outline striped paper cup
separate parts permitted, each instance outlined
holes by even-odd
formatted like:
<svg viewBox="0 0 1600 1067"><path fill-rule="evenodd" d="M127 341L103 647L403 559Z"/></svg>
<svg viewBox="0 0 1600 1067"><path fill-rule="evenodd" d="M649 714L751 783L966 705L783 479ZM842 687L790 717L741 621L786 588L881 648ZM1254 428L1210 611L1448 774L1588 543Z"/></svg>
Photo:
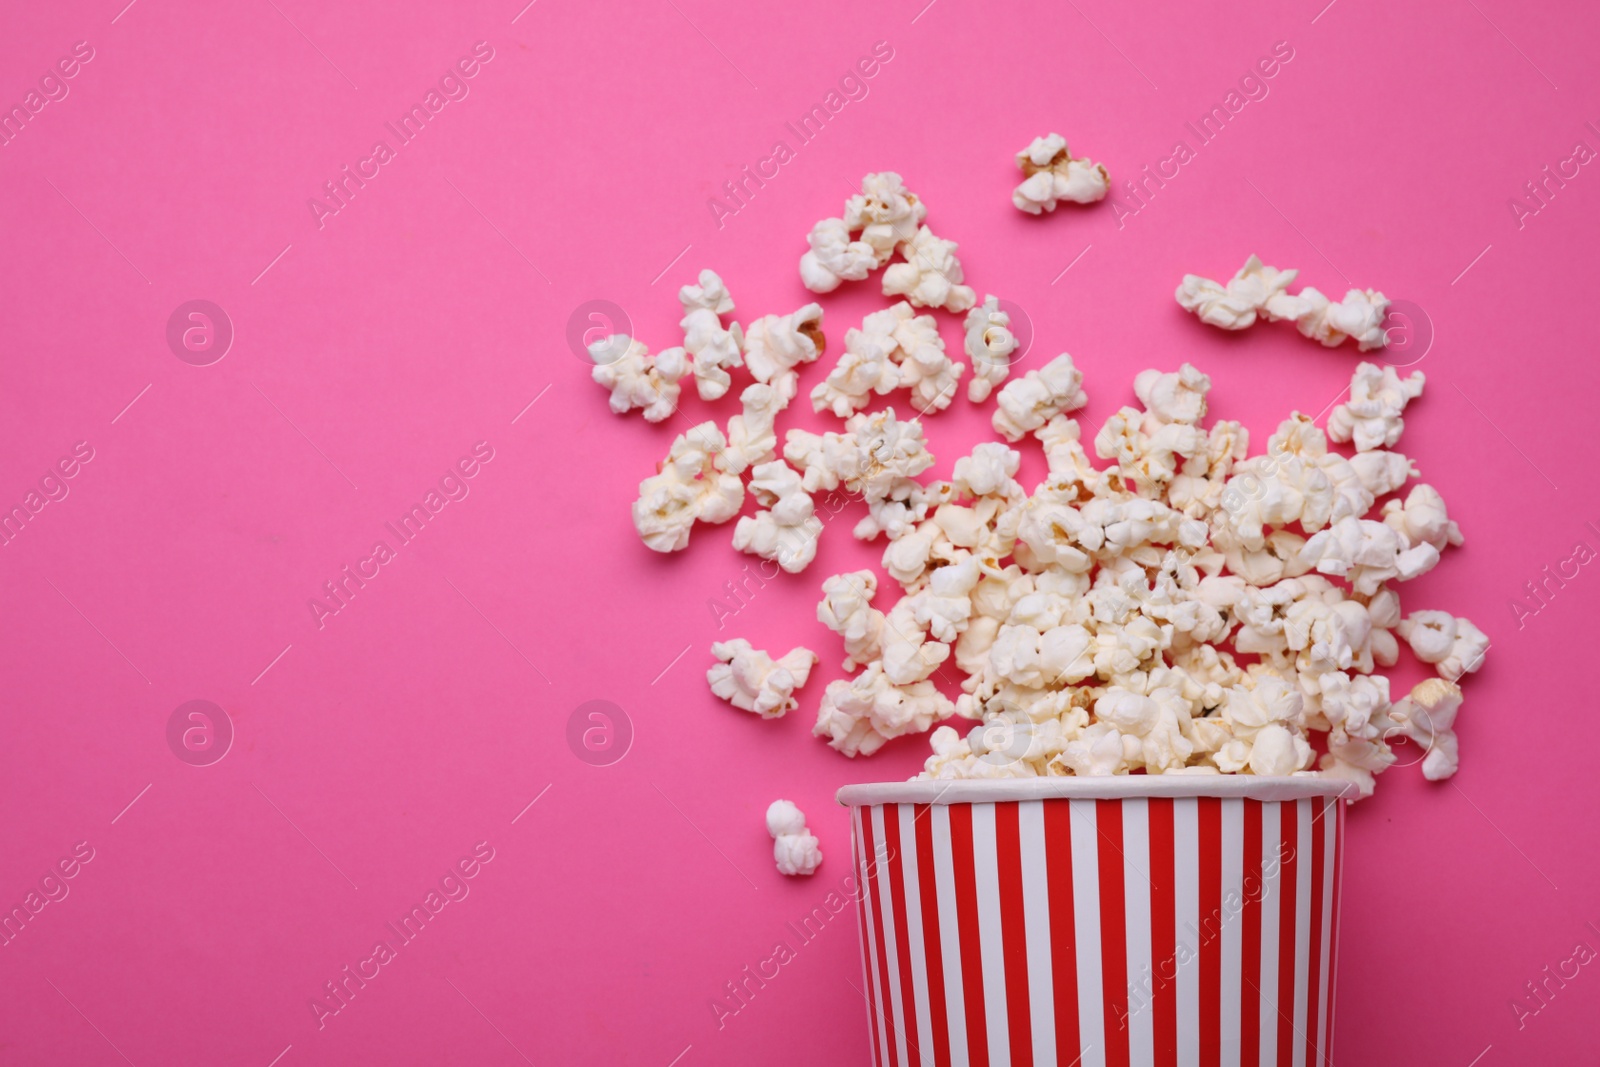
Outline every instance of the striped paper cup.
<svg viewBox="0 0 1600 1067"><path fill-rule="evenodd" d="M1343 804L1337 799L1347 784L1326 779L1235 776L1124 776L1120 777L905 782L846 786L837 796L852 809L870 1033L878 1067L1081 1064L1085 1067L1321 1066L1330 1058Z"/></svg>

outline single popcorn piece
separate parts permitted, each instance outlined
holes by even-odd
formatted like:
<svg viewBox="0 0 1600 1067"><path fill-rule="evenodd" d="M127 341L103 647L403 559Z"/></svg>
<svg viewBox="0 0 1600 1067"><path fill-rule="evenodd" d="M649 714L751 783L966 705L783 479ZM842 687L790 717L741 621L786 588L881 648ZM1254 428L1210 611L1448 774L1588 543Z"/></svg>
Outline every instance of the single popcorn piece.
<svg viewBox="0 0 1600 1067"><path fill-rule="evenodd" d="M873 395L884 395L900 385L900 366L892 357L899 349L893 333L851 328L846 332L844 351L834 369L812 390L811 397L814 411L830 410L839 417L846 418L871 404Z"/></svg>
<svg viewBox="0 0 1600 1067"><path fill-rule="evenodd" d="M1225 285L1194 274L1186 274L1174 294L1180 306L1210 325L1227 330L1244 330L1263 318L1269 321L1293 321L1301 334L1332 348L1353 337L1362 352L1386 346L1389 340L1382 326L1390 301L1376 290L1350 290L1341 303L1331 303L1326 296L1310 286L1293 295L1286 291L1300 272L1273 268L1252 254L1237 274Z"/></svg>
<svg viewBox="0 0 1600 1067"><path fill-rule="evenodd" d="M610 408L617 415L641 408L646 421L662 422L675 411L681 391L680 380L691 371L684 348L670 348L651 358L645 345L625 335L606 336L590 345L588 351L595 364L592 374L593 380L610 390Z"/></svg>
<svg viewBox="0 0 1600 1067"><path fill-rule="evenodd" d="M733 546L736 550L777 562L784 571L792 573L803 571L815 557L823 522L815 516L813 499L802 487L801 476L780 459L753 467L749 489L766 509L740 518L734 532Z"/></svg>
<svg viewBox="0 0 1600 1067"><path fill-rule="evenodd" d="M1401 639L1406 640L1418 659L1434 666L1446 681L1455 682L1465 675L1480 669L1489 646L1488 637L1467 619L1454 617L1447 612L1427 610L1415 612L1399 623L1396 629Z"/></svg>
<svg viewBox="0 0 1600 1067"><path fill-rule="evenodd" d="M878 264L875 249L864 241L852 240L844 219L830 218L817 222L807 239L811 249L800 259L800 275L805 288L820 294L832 292L844 281L863 281Z"/></svg>
<svg viewBox="0 0 1600 1067"><path fill-rule="evenodd" d="M728 446L723 458L723 468L732 474L740 474L749 468L776 458L777 442L775 426L776 417L788 404L774 386L757 382L747 387L741 394L742 413L730 418L727 436Z"/></svg>
<svg viewBox="0 0 1600 1067"><path fill-rule="evenodd" d="M779 873L788 876L810 876L817 870L823 859L817 838L807 830L805 816L795 804L785 799L778 799L770 805L766 813L766 828L774 840L774 859Z"/></svg>
<svg viewBox="0 0 1600 1067"><path fill-rule="evenodd" d="M724 523L736 516L743 503L745 490L738 476L725 470L727 442L716 422L705 422L676 438L659 473L641 482L639 496L632 509L633 522L642 540L652 550L664 553L686 549L694 522Z"/></svg>
<svg viewBox="0 0 1600 1067"><path fill-rule="evenodd" d="M824 599L818 605L817 613L818 621L842 637L846 653L843 668L848 671L880 657L885 614L872 607L870 602L876 594L878 586L876 574L869 569L831 576L823 582Z"/></svg>
<svg viewBox="0 0 1600 1067"><path fill-rule="evenodd" d="M844 281L859 281L889 260L898 245L913 240L926 213L925 205L904 186L899 174L884 172L865 175L861 192L846 200L843 217L820 220L808 236L809 249L801 258L799 268L802 281L807 289L820 294L833 291Z"/></svg>
<svg viewBox="0 0 1600 1067"><path fill-rule="evenodd" d="M683 348L693 360L692 369L698 394L702 400L714 400L724 396L732 383L728 370L742 365L743 330L737 322L724 328L720 317L734 311L734 303L721 278L713 271L707 269L700 272L698 285L687 285L680 288L679 298L685 312L680 324L685 336Z"/></svg>
<svg viewBox="0 0 1600 1067"><path fill-rule="evenodd" d="M1064 138L1056 133L1038 138L1017 154L1016 161L1025 179L1013 192L1012 201L1017 209L1033 215L1054 211L1061 199L1085 205L1105 198L1109 188L1109 175L1104 166L1085 159L1073 159Z"/></svg>
<svg viewBox="0 0 1600 1067"><path fill-rule="evenodd" d="M1010 328L1010 315L999 308L998 298L988 294L983 304L972 308L968 313L964 325L964 350L972 362L974 376L968 386L968 400L979 404L987 399L994 388L1005 380L1009 374L1012 357L1020 342Z"/></svg>
<svg viewBox="0 0 1600 1067"><path fill-rule="evenodd" d="M859 239L873 248L879 267L887 262L898 246L913 239L926 216L926 207L916 195L906 188L899 174L893 172L870 173L863 178L861 192L848 199L845 204L844 221L850 232L860 231Z"/></svg>
<svg viewBox="0 0 1600 1067"><path fill-rule="evenodd" d="M1444 500L1437 490L1424 483L1413 487L1403 503L1398 500L1390 500L1383 507L1383 521L1394 529L1410 544L1428 543L1441 552L1448 546L1459 546L1465 541L1458 524L1449 518Z"/></svg>
<svg viewBox="0 0 1600 1067"><path fill-rule="evenodd" d="M954 254L958 243L936 237L924 224L913 238L901 244L899 249L904 261L892 264L884 271L882 292L887 296L905 296L913 306L939 308L958 313L966 311L974 306L977 296L972 288L963 284L965 274Z"/></svg>
<svg viewBox="0 0 1600 1067"><path fill-rule="evenodd" d="M797 394L799 374L796 368L801 364L815 361L824 349L825 337L821 329L823 312L819 305L811 302L788 316L767 315L751 324L745 334L745 364L757 382L773 385L785 405Z"/></svg>
<svg viewBox="0 0 1600 1067"><path fill-rule="evenodd" d="M1428 781L1444 780L1454 776L1459 766L1458 743L1453 727L1463 700L1462 690L1453 682L1438 677L1417 684L1407 697L1393 705L1388 715L1403 734L1426 749L1421 771Z"/></svg>
<svg viewBox="0 0 1600 1067"><path fill-rule="evenodd" d="M1044 366L1006 384L997 397L997 409L992 418L993 429L1009 441L1016 442L1029 432L1040 428L1057 415L1084 407L1088 399L1082 388L1083 375L1075 366L1069 354L1063 353Z"/></svg>
<svg viewBox="0 0 1600 1067"><path fill-rule="evenodd" d="M766 651L753 648L745 638L712 644L712 654L720 661L707 670L707 679L713 694L740 709L760 715L764 719L778 718L799 705L793 692L804 686L817 659L814 652L799 646L775 661Z"/></svg>
<svg viewBox="0 0 1600 1067"><path fill-rule="evenodd" d="M1353 441L1359 453L1396 446L1403 431L1403 414L1409 402L1421 396L1426 376L1419 370L1402 380L1392 366L1379 367L1363 361L1355 370L1350 389L1350 400L1334 408L1328 419L1327 432L1330 439L1341 443Z"/></svg>

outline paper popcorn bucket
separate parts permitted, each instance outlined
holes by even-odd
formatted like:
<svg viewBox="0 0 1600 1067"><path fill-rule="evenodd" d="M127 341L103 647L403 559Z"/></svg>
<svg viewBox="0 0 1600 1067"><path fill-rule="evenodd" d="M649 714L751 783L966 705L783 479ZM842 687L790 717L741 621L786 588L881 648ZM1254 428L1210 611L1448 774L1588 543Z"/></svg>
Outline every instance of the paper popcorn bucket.
<svg viewBox="0 0 1600 1067"><path fill-rule="evenodd" d="M1319 1066L1330 1062L1344 782L1312 778L1126 776L1122 777L904 782L846 786L837 798L851 807L870 1035L878 1067L1078 1064L1087 1067Z"/></svg>

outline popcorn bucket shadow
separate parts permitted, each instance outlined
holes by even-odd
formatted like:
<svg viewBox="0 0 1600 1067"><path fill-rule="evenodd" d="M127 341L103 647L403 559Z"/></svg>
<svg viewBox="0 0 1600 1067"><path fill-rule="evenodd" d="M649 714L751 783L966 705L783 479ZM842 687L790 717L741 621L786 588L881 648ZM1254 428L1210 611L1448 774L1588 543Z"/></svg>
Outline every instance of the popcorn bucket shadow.
<svg viewBox="0 0 1600 1067"><path fill-rule="evenodd" d="M1227 776L1123 776L909 782L845 786L837 796L852 812L870 1036L875 1064L1169 1064L1213 1062L1329 1065L1337 938L1338 895L1345 783L1322 778Z"/></svg>

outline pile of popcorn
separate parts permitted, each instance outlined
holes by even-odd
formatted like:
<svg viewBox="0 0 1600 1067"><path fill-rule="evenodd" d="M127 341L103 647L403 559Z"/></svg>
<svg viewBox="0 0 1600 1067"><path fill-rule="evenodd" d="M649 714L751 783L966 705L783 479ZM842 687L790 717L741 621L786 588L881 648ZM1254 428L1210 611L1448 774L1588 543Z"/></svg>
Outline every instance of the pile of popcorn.
<svg viewBox="0 0 1600 1067"><path fill-rule="evenodd" d="M662 553L684 549L697 523L729 523L743 508L747 488L760 508L735 524L733 546L799 573L813 561L822 527L812 495L843 490L866 503L855 538L885 541L881 568L901 594L881 600L878 573L866 569L826 577L817 619L841 637L848 676L825 687L813 732L845 756L870 755L890 740L958 716L971 727L938 726L923 778L1144 774L1324 775L1356 782L1363 797L1397 757L1389 741L1404 735L1424 748L1423 775L1437 781L1456 772L1460 678L1481 668L1489 639L1469 621L1438 610L1403 613L1397 586L1430 570L1463 538L1440 496L1396 447L1425 377L1363 362L1324 430L1296 411L1251 456L1249 431L1233 420L1204 423L1211 380L1192 365L1141 371L1132 382L1138 406L1125 406L1088 433L1070 413L1086 405L1082 374L1067 353L1010 379L1016 340L995 297L978 304L948 243L929 233L924 203L890 173L868 175L842 215L814 226L799 274L818 293L884 266L883 292L900 300L847 332L836 364L810 394L813 408L844 420L839 432L786 431L780 453L775 419L798 394L799 367L825 351L818 304L741 326L723 321L735 305L713 271L682 290L684 345L653 356L629 337L596 343L594 378L611 390L613 410L664 419L676 409L680 382L692 376L702 397L723 396L737 371L751 378L727 427L704 421L677 437L656 474L643 480L632 517L644 544ZM1383 295L1354 291L1337 305L1310 289L1286 293L1296 271L1276 271L1253 257L1227 286L1186 276L1178 300L1211 324L1241 329L1259 317L1288 320L1327 345L1353 336L1363 350L1382 346ZM817 656L803 646L776 658L740 639L713 645L712 691L738 708L769 719L796 708ZM973 366L968 402L995 400L992 440L956 460L950 481L918 480L933 465L920 416L950 406L966 367L947 351L935 320L915 308L966 312L963 349ZM1395 666L1402 640L1436 674L1395 701L1381 669ZM1043 449L1049 475L1030 490L1017 480L1023 443ZM904 388L914 416L904 417L878 399ZM804 832L782 817L785 837Z"/></svg>

